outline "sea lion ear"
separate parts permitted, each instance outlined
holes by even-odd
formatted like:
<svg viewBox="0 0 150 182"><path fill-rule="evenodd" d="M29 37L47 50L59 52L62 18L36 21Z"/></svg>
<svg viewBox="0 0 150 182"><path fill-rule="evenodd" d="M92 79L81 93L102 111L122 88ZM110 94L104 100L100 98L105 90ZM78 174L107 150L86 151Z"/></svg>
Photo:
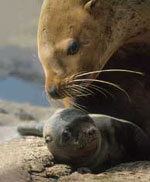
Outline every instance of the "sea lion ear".
<svg viewBox="0 0 150 182"><path fill-rule="evenodd" d="M97 0L89 0L89 1L85 3L84 7L87 11L91 12L91 10L95 7Z"/></svg>

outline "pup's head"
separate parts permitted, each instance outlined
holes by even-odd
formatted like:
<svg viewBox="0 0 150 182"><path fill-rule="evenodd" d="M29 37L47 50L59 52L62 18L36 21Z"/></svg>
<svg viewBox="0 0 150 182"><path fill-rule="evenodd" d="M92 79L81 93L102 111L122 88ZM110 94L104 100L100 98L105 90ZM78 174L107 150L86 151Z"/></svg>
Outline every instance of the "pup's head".
<svg viewBox="0 0 150 182"><path fill-rule="evenodd" d="M92 119L87 115L79 111L71 109L67 109L60 112L55 113L49 120L45 126L44 129L44 138L50 151L58 161L59 161L72 164L76 166L81 166L94 155L101 142L100 143L101 139L99 131L95 125Z"/></svg>

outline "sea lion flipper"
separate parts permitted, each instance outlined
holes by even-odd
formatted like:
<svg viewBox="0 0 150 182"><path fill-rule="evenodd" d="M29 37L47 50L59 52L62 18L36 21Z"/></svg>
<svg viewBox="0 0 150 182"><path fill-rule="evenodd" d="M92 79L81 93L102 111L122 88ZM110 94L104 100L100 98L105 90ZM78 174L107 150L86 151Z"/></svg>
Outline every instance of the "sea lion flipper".
<svg viewBox="0 0 150 182"><path fill-rule="evenodd" d="M35 123L33 124L28 124L20 125L17 127L17 131L18 131L20 135L25 136L37 136L42 137L43 135L43 131L44 123Z"/></svg>

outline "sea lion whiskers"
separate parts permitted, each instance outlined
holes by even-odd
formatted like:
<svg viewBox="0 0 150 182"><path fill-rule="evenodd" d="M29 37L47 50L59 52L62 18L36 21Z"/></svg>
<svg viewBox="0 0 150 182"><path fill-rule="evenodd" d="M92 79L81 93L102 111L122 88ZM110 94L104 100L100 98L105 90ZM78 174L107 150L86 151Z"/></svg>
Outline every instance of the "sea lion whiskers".
<svg viewBox="0 0 150 182"><path fill-rule="evenodd" d="M87 72L83 71L77 73L72 75L68 80L72 80L71 81L76 78L89 75L92 74L98 73L109 72L123 72L137 74L143 76L144 76L144 73L132 70L122 69L107 69L105 70L99 70ZM113 95L108 91L105 89L101 87L96 86L96 85L91 84L88 86L88 90L86 90L90 92L91 94L91 91L93 95L93 92L95 96L95 93L90 90L90 87L101 93L101 94L105 96L106 99L107 97L107 95L103 92L106 92L108 94L114 99L114 95ZM82 87L76 84L72 84L75 85L77 88L77 86L80 87ZM87 89L86 85L83 89ZM83 83L82 86L84 86Z"/></svg>
<svg viewBox="0 0 150 182"><path fill-rule="evenodd" d="M72 75L71 75L70 79L74 79L75 78L79 75L81 74L85 74L87 72L85 71L81 71L76 73Z"/></svg>
<svg viewBox="0 0 150 182"><path fill-rule="evenodd" d="M102 93L106 95L106 98L108 98L106 94L110 95L112 98L115 99L115 96L106 89L105 89L99 86L96 86L96 85L91 84L88 86L103 94ZM105 94L105 93L107 93Z"/></svg>
<svg viewBox="0 0 150 182"><path fill-rule="evenodd" d="M74 84L71 86L67 86L70 87L74 87L72 86L79 87L82 89L83 87L83 89L89 91L92 95L96 95L95 94L92 90L90 90L93 89L99 92L103 95L106 97L104 98L108 98L106 94L105 93L109 94L114 100L114 97L110 92L105 89L101 87L95 86L97 85L90 84L87 89L86 85L85 87L83 83L81 87L81 85ZM91 89L90 88L91 86Z"/></svg>
<svg viewBox="0 0 150 182"><path fill-rule="evenodd" d="M86 108L83 106L82 106L79 104L75 103L71 101L70 100L71 105L75 108L79 109L79 110L87 113L88 112L84 109L83 108L83 107ZM71 93L65 89L64 92L65 96L71 97L72 98L73 97L72 93Z"/></svg>
<svg viewBox="0 0 150 182"><path fill-rule="evenodd" d="M82 85L74 84L70 84L71 81L73 81L74 75L70 77L63 81L65 82L59 87L61 92L61 93L65 93L62 95L72 97L76 96L77 97L82 97L86 96L85 97L89 95L95 95L94 91L90 90L93 89L99 92L103 95L106 97L104 98L108 98L106 94L105 93L109 94L114 100L114 97L110 92L105 89L101 87L99 87L95 85L91 84L90 84L87 89L87 86L83 83Z"/></svg>
<svg viewBox="0 0 150 182"><path fill-rule="evenodd" d="M127 97L130 103L131 101L131 99L128 93L122 88L118 85L114 83L102 80L94 79L76 79L74 80L73 80L69 83L72 84L70 83L81 82L94 82L106 84L114 87L115 88L116 88L124 93Z"/></svg>
<svg viewBox="0 0 150 182"><path fill-rule="evenodd" d="M144 73L132 70L122 69L107 69L105 70L99 70L87 72L76 75L76 78L79 78L80 77L89 75L98 73L111 72L122 72L135 74L139 75L144 76Z"/></svg>
<svg viewBox="0 0 150 182"><path fill-rule="evenodd" d="M75 89L76 88L70 88L69 91L73 98L74 95L77 97L83 96L92 95L86 92L87 93L84 92L83 94L83 91Z"/></svg>
<svg viewBox="0 0 150 182"><path fill-rule="evenodd" d="M60 91L58 91L60 95L64 98L67 96L72 97L72 94L69 92L68 91L66 88L66 85L68 85L70 81L71 78L66 78L68 79L64 79L64 81L59 84L58 89Z"/></svg>
<svg viewBox="0 0 150 182"><path fill-rule="evenodd" d="M85 108L85 107L79 104L75 103L71 101L71 103L74 108L75 109L79 110L85 113L89 114L89 113Z"/></svg>
<svg viewBox="0 0 150 182"><path fill-rule="evenodd" d="M64 96L75 97L73 96L80 97L78 96L82 97L80 96L94 95L94 92L93 92L89 89L83 86L74 84L69 84L71 80L72 81L74 79L74 75L73 75L69 77L63 81L63 84L62 81L60 85L59 86L59 92L62 96L63 93Z"/></svg>
<svg viewBox="0 0 150 182"><path fill-rule="evenodd" d="M65 95L70 96L68 97L72 97L77 96L75 97L86 96L91 95L91 93L87 92L86 88L85 90L82 89L81 91L81 88L78 88L78 89L74 87L70 87L72 86L68 87L66 86L64 89Z"/></svg>
<svg viewBox="0 0 150 182"><path fill-rule="evenodd" d="M132 73L140 75L144 75L144 73L136 71L123 69L110 69L106 70L102 70L89 72L85 72L80 74L80 72L71 76L72 77L68 78L66 84L68 88L70 86L68 86L71 82L71 85L75 85L81 88L82 87L83 87L83 83L81 87L81 85L76 84L72 84L75 80L75 82L77 81L78 82L78 79L75 78L78 78L80 76L84 76L97 72L95 73L106 72L123 72ZM118 85L114 83L102 80L90 79L89 78L90 81L89 82L93 81L103 83L108 84L114 87L115 87L123 92L127 97L130 102L131 102L131 100L129 94L122 88ZM109 92L105 89L101 87L97 87L96 85L90 84L88 90L86 91L90 91L91 94L91 91L93 95L93 93L90 89L90 87L91 87L98 91L106 97L107 97L105 93L100 90L106 91L105 92L112 96L113 100L114 98L114 96ZM79 80L84 81L85 81L85 79L79 79ZM85 85L84 90L88 88ZM88 79L86 79L86 82L87 82Z"/></svg>
<svg viewBox="0 0 150 182"><path fill-rule="evenodd" d="M104 90L103 92L101 88L100 90L100 88L95 86L95 85L90 84L90 86L88 86L95 90L102 94L102 96L103 94L105 98L109 98L108 97L105 93Z"/></svg>
<svg viewBox="0 0 150 182"><path fill-rule="evenodd" d="M80 93L82 94L75 94L75 97L86 97L92 94L86 93L88 94L84 94Z"/></svg>
<svg viewBox="0 0 150 182"><path fill-rule="evenodd" d="M65 90L64 91L65 96L70 97L72 97L72 95L69 91Z"/></svg>
<svg viewBox="0 0 150 182"><path fill-rule="evenodd" d="M95 93L88 88L82 85L83 86L75 84L74 84L72 85L67 85L67 88L74 88L74 87L78 90L85 92L86 91L93 95L95 95Z"/></svg>

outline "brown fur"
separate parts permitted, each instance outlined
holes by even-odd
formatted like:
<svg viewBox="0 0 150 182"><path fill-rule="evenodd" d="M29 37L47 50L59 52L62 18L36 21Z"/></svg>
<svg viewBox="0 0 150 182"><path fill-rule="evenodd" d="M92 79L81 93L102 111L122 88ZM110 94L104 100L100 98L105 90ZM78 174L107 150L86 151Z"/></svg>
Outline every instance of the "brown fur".
<svg viewBox="0 0 150 182"><path fill-rule="evenodd" d="M150 44L150 1L148 0L143 1L141 0L91 0L44 0L39 22L38 37L38 47L39 57L43 66L46 80L45 85L46 91L54 84L58 89L63 82L67 82L67 79L73 75L81 71L90 71L102 69L115 52L125 45L132 43L143 43ZM67 55L68 41L73 38L78 40L83 43L76 55ZM95 3L93 8L90 4Z"/></svg>

